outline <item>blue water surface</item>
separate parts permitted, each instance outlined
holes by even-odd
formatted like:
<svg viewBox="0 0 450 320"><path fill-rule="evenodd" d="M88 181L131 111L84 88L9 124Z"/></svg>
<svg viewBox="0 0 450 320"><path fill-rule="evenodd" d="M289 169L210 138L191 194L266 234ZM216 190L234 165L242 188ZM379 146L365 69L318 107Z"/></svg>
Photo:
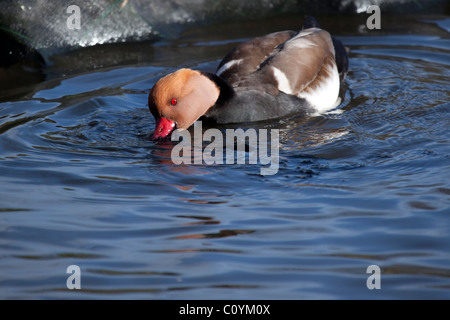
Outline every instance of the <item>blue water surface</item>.
<svg viewBox="0 0 450 320"><path fill-rule="evenodd" d="M148 91L160 77L181 67L213 71L227 51L240 41L254 35L266 21L242 30L239 38L195 30L175 40L105 47L109 54L129 54L138 46L147 56L103 65L95 48L55 57L46 69L47 80L28 85L26 93L1 100L0 107L0 294L1 299L450 299L450 150L449 146L450 90L450 38L447 30L440 28L438 23L416 19L413 27L421 33L361 31L362 26L337 36L350 48L350 71L342 91L343 101L336 112L304 118L294 117L264 124L265 128L280 128L280 161L278 174L263 176L259 164L174 165L171 159L172 143L154 143L149 137L154 127L154 120L147 107ZM81 271L81 290L69 290L66 285L69 265L78 265ZM379 265L381 288L370 290L367 285L369 265Z"/></svg>

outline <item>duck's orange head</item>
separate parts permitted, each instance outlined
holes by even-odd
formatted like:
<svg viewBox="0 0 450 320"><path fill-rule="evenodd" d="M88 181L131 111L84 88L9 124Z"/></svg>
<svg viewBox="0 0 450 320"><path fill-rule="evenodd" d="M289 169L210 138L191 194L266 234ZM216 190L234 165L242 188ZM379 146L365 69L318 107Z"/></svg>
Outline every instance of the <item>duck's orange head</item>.
<svg viewBox="0 0 450 320"><path fill-rule="evenodd" d="M160 79L154 86L149 93L148 102L149 108L155 119L156 125L152 138L155 140L169 136L172 131L176 129L187 129L213 106L219 97L220 91L216 84L205 75L198 71L187 69L181 69Z"/></svg>

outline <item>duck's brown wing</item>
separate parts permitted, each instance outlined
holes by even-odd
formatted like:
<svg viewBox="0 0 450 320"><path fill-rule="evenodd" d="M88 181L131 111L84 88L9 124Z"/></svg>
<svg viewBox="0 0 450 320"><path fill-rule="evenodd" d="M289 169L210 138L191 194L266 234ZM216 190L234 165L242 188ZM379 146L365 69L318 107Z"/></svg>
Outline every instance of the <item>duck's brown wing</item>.
<svg viewBox="0 0 450 320"><path fill-rule="evenodd" d="M327 31L317 28L310 28L301 31L282 45L278 46L276 50L259 66L259 70L248 76L237 85L240 87L248 87L254 84L258 84L258 87L272 94L277 94L279 91L305 99L318 111L328 110L334 107L339 93L340 81L335 59L335 52L332 39L330 35Z"/></svg>
<svg viewBox="0 0 450 320"><path fill-rule="evenodd" d="M331 37L327 31L315 28L311 28L300 32L294 37L285 43L283 47L281 48L270 57L261 68L260 73L264 81L274 82L279 90L288 94L297 95L309 87L319 84L325 77L330 77L334 68L336 68L334 48Z"/></svg>
<svg viewBox="0 0 450 320"><path fill-rule="evenodd" d="M249 75L257 71L260 67L273 53L280 46L297 34L295 31L281 31L258 37L242 43L238 45L229 53L225 57L221 62L216 70L216 74L226 81L232 86Z"/></svg>

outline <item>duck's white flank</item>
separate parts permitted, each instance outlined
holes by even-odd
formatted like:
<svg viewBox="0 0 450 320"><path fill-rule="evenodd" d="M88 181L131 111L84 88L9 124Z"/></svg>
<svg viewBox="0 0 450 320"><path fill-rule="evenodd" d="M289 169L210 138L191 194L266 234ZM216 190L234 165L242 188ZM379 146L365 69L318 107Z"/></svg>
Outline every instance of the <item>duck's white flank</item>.
<svg viewBox="0 0 450 320"><path fill-rule="evenodd" d="M339 93L340 83L339 75L336 64L332 63L334 64L325 66L332 75L329 77L314 89L310 88L297 94L298 97L306 99L316 110L319 114L330 110L336 107L336 102L339 97Z"/></svg>

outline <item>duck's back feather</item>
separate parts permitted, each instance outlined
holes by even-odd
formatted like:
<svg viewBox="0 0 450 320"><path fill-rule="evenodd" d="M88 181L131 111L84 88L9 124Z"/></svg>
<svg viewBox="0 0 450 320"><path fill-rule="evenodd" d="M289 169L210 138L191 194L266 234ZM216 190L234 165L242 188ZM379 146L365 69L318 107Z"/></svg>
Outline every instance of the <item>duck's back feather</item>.
<svg viewBox="0 0 450 320"><path fill-rule="evenodd" d="M335 66L334 55L334 49L331 38L328 32L315 28L311 28L302 31L292 38L276 49L270 57L263 62L259 71L254 74L260 81L272 84L279 90L285 93L297 96L309 88L314 88L325 77L331 76L332 70Z"/></svg>
<svg viewBox="0 0 450 320"><path fill-rule="evenodd" d="M276 48L295 36L296 32L292 31L282 31L255 38L237 45L231 52L226 55L217 68L216 74L233 86L241 80L259 70L261 64L270 57L275 49Z"/></svg>

